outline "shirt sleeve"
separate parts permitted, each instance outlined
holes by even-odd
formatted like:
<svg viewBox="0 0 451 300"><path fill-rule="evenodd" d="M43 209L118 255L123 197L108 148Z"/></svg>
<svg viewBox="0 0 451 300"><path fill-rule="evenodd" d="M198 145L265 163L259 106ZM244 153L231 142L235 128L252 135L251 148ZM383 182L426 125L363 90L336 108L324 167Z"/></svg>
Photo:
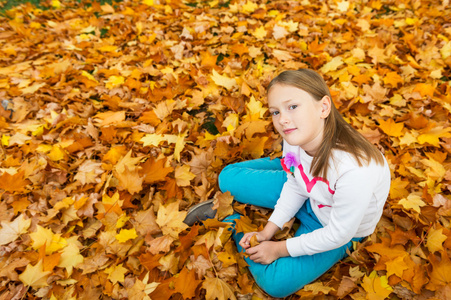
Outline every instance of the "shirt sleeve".
<svg viewBox="0 0 451 300"><path fill-rule="evenodd" d="M270 221L275 224L280 228L282 228L284 224L293 218L300 209L305 202L306 198L302 196L298 193L298 185L295 179L290 175L288 175L288 178L283 187L279 198L276 204L273 212L271 216L268 221Z"/></svg>
<svg viewBox="0 0 451 300"><path fill-rule="evenodd" d="M291 256L311 255L335 249L344 245L352 239L356 233L373 196L374 191L378 181L379 172L370 167L365 166L352 169L343 174L337 181L330 217L328 224L321 228L305 234L287 240L287 250Z"/></svg>

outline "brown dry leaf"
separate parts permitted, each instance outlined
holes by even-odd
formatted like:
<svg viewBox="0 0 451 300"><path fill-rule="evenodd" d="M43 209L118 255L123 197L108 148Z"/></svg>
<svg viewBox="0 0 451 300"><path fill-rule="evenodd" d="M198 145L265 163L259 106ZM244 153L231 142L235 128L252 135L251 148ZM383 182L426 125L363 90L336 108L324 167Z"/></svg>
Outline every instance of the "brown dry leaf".
<svg viewBox="0 0 451 300"><path fill-rule="evenodd" d="M222 279L218 278L207 278L203 281L202 286L206 291L206 299L209 300L219 299L220 300L232 299L236 299L232 288L225 282Z"/></svg>
<svg viewBox="0 0 451 300"><path fill-rule="evenodd" d="M238 3L140 0L105 4L57 0L40 3L47 9L39 9L29 3L6 10L0 17L0 237L2 256L2 297L17 298L152 299L219 297L269 297L255 285L223 222L212 219L190 228L183 223L187 208L214 196L219 219L231 213L231 197L219 193L218 177L225 165L254 158L281 156L280 136L273 131L265 94L270 80L282 70L308 67L321 72L330 88L333 102L348 122L381 150L388 162L392 177L390 193L381 220L374 233L356 246L349 259L339 263L296 295L365 299L422 297L444 299L450 290L448 251L451 247L450 215L451 117L451 32L444 17L451 14L448 1L405 1L398 6L386 1L296 2L262 2L251 0ZM237 221L237 231L258 231L269 214L251 206L235 206L245 217ZM277 240L291 237L297 223L274 236ZM30 270L43 261L44 265L35 278ZM19 274L28 276L28 288L19 278Z"/></svg>

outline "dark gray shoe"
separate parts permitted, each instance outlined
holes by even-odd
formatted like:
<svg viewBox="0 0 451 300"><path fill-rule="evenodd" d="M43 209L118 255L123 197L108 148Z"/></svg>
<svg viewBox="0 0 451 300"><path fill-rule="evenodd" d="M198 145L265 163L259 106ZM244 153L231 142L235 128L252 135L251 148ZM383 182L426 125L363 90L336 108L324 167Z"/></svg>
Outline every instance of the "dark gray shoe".
<svg viewBox="0 0 451 300"><path fill-rule="evenodd" d="M213 198L212 200L208 200L200 203L190 208L184 221L183 222L188 225L191 226L196 222L201 221L215 217L216 212L217 211L212 209L213 205Z"/></svg>

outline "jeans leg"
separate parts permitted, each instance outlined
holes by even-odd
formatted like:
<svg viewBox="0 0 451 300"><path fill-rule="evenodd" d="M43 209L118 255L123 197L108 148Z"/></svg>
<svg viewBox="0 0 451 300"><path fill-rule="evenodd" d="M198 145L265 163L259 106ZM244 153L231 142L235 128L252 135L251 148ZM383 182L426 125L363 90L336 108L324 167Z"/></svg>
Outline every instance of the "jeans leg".
<svg viewBox="0 0 451 300"><path fill-rule="evenodd" d="M222 192L229 192L234 196L235 200L241 203L250 204L273 209L280 195L283 185L287 179L286 172L281 168L280 159L276 159L272 160L268 158L263 158L254 160L246 161L226 166L219 175L219 186Z"/></svg>
<svg viewBox="0 0 451 300"><path fill-rule="evenodd" d="M300 289L305 285L310 283L322 275L336 263L347 256L346 249L352 247L352 242L350 242L339 248L318 254L293 257L283 257L276 260L272 263L268 265L264 265L254 262L248 258L244 258L249 265L249 269L256 282L265 292L274 297L282 298L291 295ZM309 200L296 215L302 218L300 227L296 232L295 236L310 232L322 227L322 226L311 210ZM237 233L233 229L233 236L239 252L244 252L243 248L238 244L244 233ZM225 222L233 222L240 217L239 213L226 218Z"/></svg>

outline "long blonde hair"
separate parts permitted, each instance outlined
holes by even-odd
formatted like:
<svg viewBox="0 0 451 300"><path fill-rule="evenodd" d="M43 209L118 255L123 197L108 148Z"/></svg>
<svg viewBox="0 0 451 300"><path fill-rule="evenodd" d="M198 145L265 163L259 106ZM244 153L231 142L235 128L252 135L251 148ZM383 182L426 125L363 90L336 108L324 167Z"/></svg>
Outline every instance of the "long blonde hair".
<svg viewBox="0 0 451 300"><path fill-rule="evenodd" d="M328 87L322 76L310 69L300 69L285 71L281 73L271 81L267 88L267 92L276 84L292 86L303 90L310 94L316 101L320 101L324 96L328 96L331 100L331 110L329 116L325 119L325 124L323 140L312 162L310 173L315 177L320 177L327 178L327 173L333 148L350 153L355 158L359 165L368 164L374 159L377 164L382 165L385 163L381 152L355 129L345 121L343 117L337 109L334 104Z"/></svg>

